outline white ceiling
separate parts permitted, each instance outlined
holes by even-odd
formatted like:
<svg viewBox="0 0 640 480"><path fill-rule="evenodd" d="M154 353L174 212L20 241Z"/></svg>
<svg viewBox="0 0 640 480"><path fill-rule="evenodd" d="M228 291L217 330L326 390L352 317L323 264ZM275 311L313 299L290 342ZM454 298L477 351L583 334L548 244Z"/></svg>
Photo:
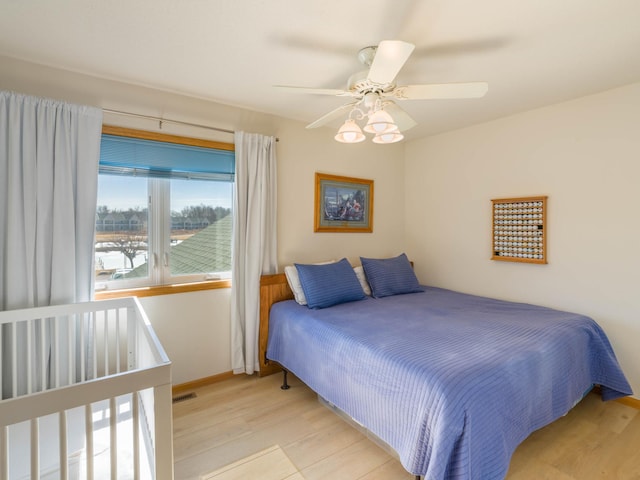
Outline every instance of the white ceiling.
<svg viewBox="0 0 640 480"><path fill-rule="evenodd" d="M396 80L400 84L488 81L490 90L483 99L402 101L400 105L419 123L406 137L415 138L484 121L640 81L640 0L159 0L2 0L0 7L0 54L82 73L170 91L311 123L327 112L347 102L348 98L293 94L273 89L278 84L325 88L346 88L347 77L363 68L357 59L358 49L390 38L414 43L416 48Z"/></svg>

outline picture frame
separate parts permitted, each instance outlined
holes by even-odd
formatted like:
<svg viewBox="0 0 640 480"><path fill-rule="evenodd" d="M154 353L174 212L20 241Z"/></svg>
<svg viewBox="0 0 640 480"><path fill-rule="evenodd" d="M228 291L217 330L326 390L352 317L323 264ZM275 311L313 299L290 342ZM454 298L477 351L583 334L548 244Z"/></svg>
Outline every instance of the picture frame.
<svg viewBox="0 0 640 480"><path fill-rule="evenodd" d="M326 174L315 172L315 203L314 232L348 232L373 233L373 212L374 184L372 180Z"/></svg>
<svg viewBox="0 0 640 480"><path fill-rule="evenodd" d="M548 232L546 223L548 196L535 196L533 197L525 197L492 199L492 253L491 260L539 264L547 264L547 242Z"/></svg>

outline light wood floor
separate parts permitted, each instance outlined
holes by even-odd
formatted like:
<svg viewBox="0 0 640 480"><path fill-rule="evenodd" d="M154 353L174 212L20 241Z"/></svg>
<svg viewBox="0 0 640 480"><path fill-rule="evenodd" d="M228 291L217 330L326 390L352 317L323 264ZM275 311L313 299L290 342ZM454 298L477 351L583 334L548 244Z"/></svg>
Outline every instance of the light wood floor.
<svg viewBox="0 0 640 480"><path fill-rule="evenodd" d="M198 397L174 404L175 479L198 479L218 469L266 450L284 453L299 472L280 476L268 475L270 468L262 466L265 475L246 477L225 476L225 478L328 480L360 480L414 479L401 466L399 462L367 437L318 402L316 395L294 377L290 379L291 389L284 391L280 390L281 374L263 378L239 376L213 385L193 390ZM563 418L534 433L519 446L513 456L507 480L621 480L640 479L640 410L615 402L602 402L599 396L590 394Z"/></svg>

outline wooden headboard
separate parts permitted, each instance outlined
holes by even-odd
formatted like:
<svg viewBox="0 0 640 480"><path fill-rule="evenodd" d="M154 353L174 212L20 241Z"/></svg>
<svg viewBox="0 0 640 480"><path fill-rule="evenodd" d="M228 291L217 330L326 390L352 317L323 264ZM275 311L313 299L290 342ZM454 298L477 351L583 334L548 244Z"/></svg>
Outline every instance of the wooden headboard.
<svg viewBox="0 0 640 480"><path fill-rule="evenodd" d="M259 351L259 376L265 376L279 372L283 369L277 363L271 362L267 362L266 355L269 327L269 316L271 305L277 302L294 298L293 294L287 282L285 274L274 274L270 275L262 275L260 281L260 308L259 339L258 343Z"/></svg>
<svg viewBox="0 0 640 480"><path fill-rule="evenodd" d="M259 376L265 376L282 371L282 367L274 362L268 362L266 358L266 351L268 339L270 307L277 302L295 298L288 284L285 274L278 274L262 275L260 281L260 306L259 339L258 343L259 353ZM414 266L413 261L410 261L411 266Z"/></svg>

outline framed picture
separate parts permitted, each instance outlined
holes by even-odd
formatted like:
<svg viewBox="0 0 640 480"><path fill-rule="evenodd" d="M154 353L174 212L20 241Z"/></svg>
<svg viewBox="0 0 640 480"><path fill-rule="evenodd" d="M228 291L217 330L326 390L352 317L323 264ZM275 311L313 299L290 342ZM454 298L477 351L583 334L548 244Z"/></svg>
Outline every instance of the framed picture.
<svg viewBox="0 0 640 480"><path fill-rule="evenodd" d="M316 173L315 178L315 219L314 232L360 232L371 233L373 229L373 180L370 180Z"/></svg>

